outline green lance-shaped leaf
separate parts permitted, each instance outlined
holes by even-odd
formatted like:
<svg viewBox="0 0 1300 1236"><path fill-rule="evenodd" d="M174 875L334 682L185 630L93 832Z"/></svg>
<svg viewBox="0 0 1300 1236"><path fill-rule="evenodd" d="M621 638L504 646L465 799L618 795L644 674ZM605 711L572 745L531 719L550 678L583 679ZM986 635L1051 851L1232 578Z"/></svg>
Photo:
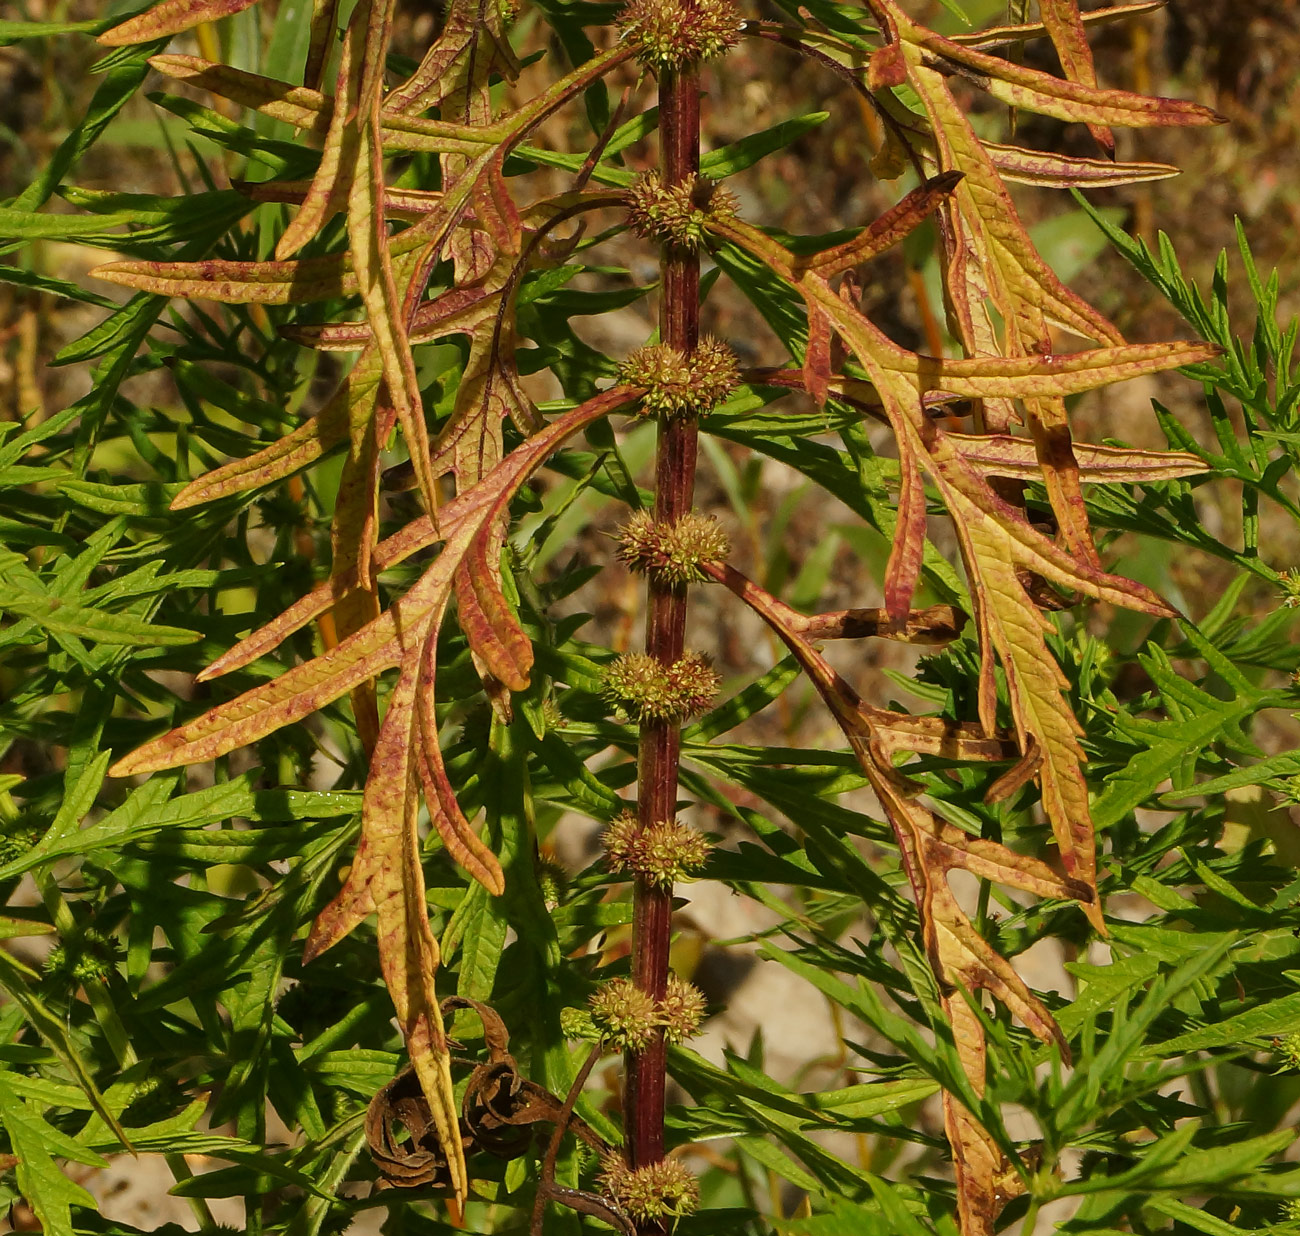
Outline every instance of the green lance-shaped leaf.
<svg viewBox="0 0 1300 1236"><path fill-rule="evenodd" d="M16 1162L18 1186L47 1236L74 1236L73 1207L95 1210L95 1199L83 1188L62 1172L55 1160L55 1155L98 1168L108 1167L107 1161L43 1120L35 1103L22 1097L11 1080L0 1074L0 1119L8 1135Z"/></svg>
<svg viewBox="0 0 1300 1236"><path fill-rule="evenodd" d="M215 21L238 13L251 6L256 0L166 0L149 10L100 34L97 42L107 46L121 46L149 42L174 35L203 23Z"/></svg>
<svg viewBox="0 0 1300 1236"><path fill-rule="evenodd" d="M22 1010L25 1020L54 1052L85 1095L89 1105L113 1132L122 1146L133 1150L132 1144L116 1117L110 1109L76 1043L60 1015L46 1006L39 993L39 976L3 949L0 949L0 985L10 1000Z"/></svg>

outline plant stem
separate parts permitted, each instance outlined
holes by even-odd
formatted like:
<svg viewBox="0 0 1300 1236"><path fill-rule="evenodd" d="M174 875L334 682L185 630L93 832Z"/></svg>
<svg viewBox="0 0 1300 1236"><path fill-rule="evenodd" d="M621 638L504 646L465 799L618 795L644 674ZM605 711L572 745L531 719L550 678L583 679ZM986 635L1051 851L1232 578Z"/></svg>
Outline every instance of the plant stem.
<svg viewBox="0 0 1300 1236"><path fill-rule="evenodd" d="M666 1046L661 1035L645 1052L628 1056L626 1097L627 1143L630 1166L639 1167L662 1159L664 1151L664 1101L666 1078ZM696 69L662 73L660 84L661 177L665 187L677 184L697 174L699 165L699 87ZM694 418L677 416L660 421L656 459L654 519L661 524L674 524L692 508L699 431ZM659 1001L666 991L673 891L638 878L634 892L632 976L638 986ZM638 810L641 827L675 817L681 728L675 723L646 723L640 728ZM699 263L695 254L666 246L661 261L660 341L689 356L699 339ZM646 651L665 665L678 661L683 654L687 608L686 587L672 587L649 579ZM661 1230L656 1223L639 1229L650 1234Z"/></svg>

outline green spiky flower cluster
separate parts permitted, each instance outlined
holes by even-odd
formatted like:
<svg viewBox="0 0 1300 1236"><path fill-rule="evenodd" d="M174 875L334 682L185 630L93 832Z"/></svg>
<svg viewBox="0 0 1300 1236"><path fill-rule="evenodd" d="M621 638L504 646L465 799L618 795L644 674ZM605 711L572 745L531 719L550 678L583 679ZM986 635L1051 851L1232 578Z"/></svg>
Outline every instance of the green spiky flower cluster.
<svg viewBox="0 0 1300 1236"><path fill-rule="evenodd" d="M706 178L694 176L674 186L664 186L656 173L651 172L640 177L628 192L628 224L636 234L690 252L698 251L707 239L710 223L735 217L737 207L736 198Z"/></svg>
<svg viewBox="0 0 1300 1236"><path fill-rule="evenodd" d="M648 511L637 511L620 530L619 557L631 570L649 575L659 583L675 586L702 581L706 578L701 566L725 561L730 551L729 541L716 517L689 512L673 524L658 523Z"/></svg>
<svg viewBox="0 0 1300 1236"><path fill-rule="evenodd" d="M1279 579L1279 584L1282 597L1282 606L1289 609L1300 607L1300 569L1292 569L1282 573Z"/></svg>
<svg viewBox="0 0 1300 1236"><path fill-rule="evenodd" d="M665 1037L671 1044L679 1044L694 1035L697 1031L706 1011L706 1001L703 993L695 986L674 973L669 973L665 995L658 1005L658 1017Z"/></svg>
<svg viewBox="0 0 1300 1236"><path fill-rule="evenodd" d="M92 928L88 928L79 938L54 945L45 959L45 972L52 977L66 978L80 984L104 981L114 969L121 949L116 938Z"/></svg>
<svg viewBox="0 0 1300 1236"><path fill-rule="evenodd" d="M740 38L742 20L739 11L729 0L697 0L689 6L680 0L631 0L620 13L618 21L625 34L636 41L639 60L657 70L676 70L686 65L714 59L726 53Z"/></svg>
<svg viewBox="0 0 1300 1236"><path fill-rule="evenodd" d="M721 341L705 337L689 357L667 345L651 345L635 350L624 362L619 371L619 383L646 388L642 406L645 413L669 416L698 415L707 412L725 400L739 384L739 367L734 353Z"/></svg>
<svg viewBox="0 0 1300 1236"><path fill-rule="evenodd" d="M699 1203L699 1184L685 1166L675 1159L665 1159L634 1170L628 1167L620 1155L612 1151L602 1158L602 1173L598 1180L602 1191L615 1200L630 1217L639 1222L681 1218L694 1212Z"/></svg>
<svg viewBox="0 0 1300 1236"><path fill-rule="evenodd" d="M627 715L641 723L681 721L707 710L717 693L721 680L705 655L689 652L672 665L666 665L645 653L622 654L606 669L604 694Z"/></svg>
<svg viewBox="0 0 1300 1236"><path fill-rule="evenodd" d="M591 1020L601 1039L621 1049L636 1052L645 1050L654 1039L660 1024L657 1007L652 997L638 987L629 978L617 978L602 985L591 998L590 1005Z"/></svg>
<svg viewBox="0 0 1300 1236"><path fill-rule="evenodd" d="M623 812L613 820L602 836L610 869L615 872L631 871L662 887L670 887L678 881L689 878L704 865L712 848L708 840L698 831L675 819L655 822L642 829L634 812Z"/></svg>

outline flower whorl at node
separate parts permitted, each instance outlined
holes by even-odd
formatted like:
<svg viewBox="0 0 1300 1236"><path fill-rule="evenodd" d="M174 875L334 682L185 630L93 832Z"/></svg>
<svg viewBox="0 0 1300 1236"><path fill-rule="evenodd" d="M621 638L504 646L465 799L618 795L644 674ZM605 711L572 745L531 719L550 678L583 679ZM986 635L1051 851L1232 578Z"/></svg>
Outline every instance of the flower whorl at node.
<svg viewBox="0 0 1300 1236"><path fill-rule="evenodd" d="M1281 573L1279 580L1280 589L1282 597L1282 607L1290 609L1300 607L1300 569L1291 569Z"/></svg>
<svg viewBox="0 0 1300 1236"><path fill-rule="evenodd" d="M72 941L55 944L48 953L44 964L45 972L52 977L62 977L84 984L105 981L114 972L117 959L121 951L121 945L115 937L90 927L80 937Z"/></svg>
<svg viewBox="0 0 1300 1236"><path fill-rule="evenodd" d="M689 357L667 345L648 345L631 353L620 367L618 380L622 384L646 388L641 408L648 414L671 416L698 415L709 411L725 400L739 384L739 367L734 353L717 339L705 337Z"/></svg>
<svg viewBox="0 0 1300 1236"><path fill-rule="evenodd" d="M652 996L637 987L629 978L617 978L603 985L592 995L590 1002L591 1020L601 1039L624 1050L642 1052L653 1042L660 1023L658 1011Z"/></svg>
<svg viewBox="0 0 1300 1236"><path fill-rule="evenodd" d="M695 175L673 186L664 186L658 174L651 172L640 176L628 192L628 225L641 238L658 241L689 252L697 251L706 241L709 223L734 219L738 205L735 196L706 178Z"/></svg>
<svg viewBox="0 0 1300 1236"><path fill-rule="evenodd" d="M717 518L690 511L673 524L658 523L648 511L638 511L619 529L620 541L618 556L631 570L646 574L658 583L674 587L707 579L701 566L723 562L731 550L729 542Z"/></svg>
<svg viewBox="0 0 1300 1236"><path fill-rule="evenodd" d="M669 1043L678 1044L693 1036L697 1031L706 1011L706 1002L703 993L695 986L674 973L669 973L665 995L658 1005L659 1019L665 1038Z"/></svg>
<svg viewBox="0 0 1300 1236"><path fill-rule="evenodd" d="M661 887L670 887L678 881L690 878L706 862L712 847L702 834L676 819L655 822L642 829L634 812L625 812L614 818L603 835L608 865L613 872L630 871Z"/></svg>
<svg viewBox="0 0 1300 1236"><path fill-rule="evenodd" d="M601 985L591 997L587 1008L568 1007L561 1011L560 1022L562 1031L567 1038L607 1044L622 1050L640 1053L649 1047L660 1029L667 1042L678 1045L697 1032L706 1011L705 997L699 989L674 973L669 973L663 999L657 1003L629 978L614 979Z"/></svg>
<svg viewBox="0 0 1300 1236"><path fill-rule="evenodd" d="M1274 1047L1281 1059L1283 1069L1300 1070L1300 1032L1292 1032L1280 1040L1274 1039Z"/></svg>
<svg viewBox="0 0 1300 1236"><path fill-rule="evenodd" d="M606 670L604 690L606 696L630 717L641 723L660 722L679 722L708 710L720 685L720 678L702 654L688 653L672 665L665 665L645 652L620 655Z"/></svg>
<svg viewBox="0 0 1300 1236"><path fill-rule="evenodd" d="M699 1202L699 1184L685 1166L673 1159L667 1159L632 1170L617 1151L609 1151L602 1158L602 1172L598 1183L603 1192L614 1200L633 1219L639 1222L680 1218L694 1212Z"/></svg>
<svg viewBox="0 0 1300 1236"><path fill-rule="evenodd" d="M618 23L628 37L636 42L639 60L653 68L675 70L685 65L716 58L730 49L739 39L742 23L739 11L730 0L698 0L689 7L681 0L630 0L618 16Z"/></svg>

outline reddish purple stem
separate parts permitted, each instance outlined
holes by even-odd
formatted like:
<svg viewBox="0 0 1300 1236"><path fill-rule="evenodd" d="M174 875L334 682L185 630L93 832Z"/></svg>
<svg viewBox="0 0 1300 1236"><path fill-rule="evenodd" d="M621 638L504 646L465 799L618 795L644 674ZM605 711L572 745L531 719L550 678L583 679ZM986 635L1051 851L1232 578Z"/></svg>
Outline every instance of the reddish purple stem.
<svg viewBox="0 0 1300 1236"><path fill-rule="evenodd" d="M639 1167L663 1159L666 1070L666 1046L661 1035L646 1051L628 1056L625 1108L629 1165ZM661 178L668 187L698 174L700 102L698 72L692 68L663 73L660 83ZM638 879L634 892L632 974L637 985L659 1001L666 990L671 932L672 892ZM660 423L656 460L655 519L671 525L692 508L699 430L693 417L671 417ZM652 723L641 726L637 812L642 826L676 816L680 736L677 724ZM667 246L662 257L661 341L687 355L695 351L699 336L699 263L695 254ZM668 665L683 655L687 607L686 589L651 582L648 591L646 652ZM638 1226L641 1236L655 1236L665 1229L652 1221Z"/></svg>

